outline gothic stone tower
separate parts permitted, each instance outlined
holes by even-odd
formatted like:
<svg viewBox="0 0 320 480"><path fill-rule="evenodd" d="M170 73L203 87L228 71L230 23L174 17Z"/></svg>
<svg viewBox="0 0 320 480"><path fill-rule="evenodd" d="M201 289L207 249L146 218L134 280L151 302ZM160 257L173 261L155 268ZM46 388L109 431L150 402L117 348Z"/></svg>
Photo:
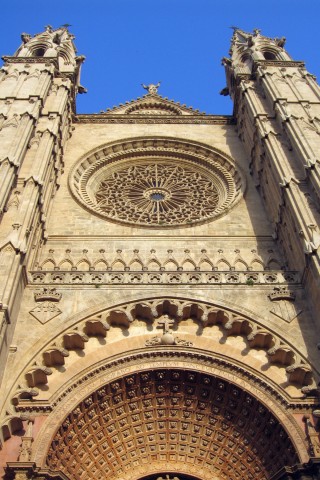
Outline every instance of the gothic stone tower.
<svg viewBox="0 0 320 480"><path fill-rule="evenodd" d="M1 196L0 253L1 335L0 462L4 479L130 480L166 478L185 480L279 480L319 478L319 338L319 181L320 91L313 76L306 71L302 62L293 61L284 49L284 39L273 39L235 29L229 58L224 58L228 86L223 90L234 99L234 116L207 115L159 95L159 85L148 85L144 96L99 114L76 115L75 95L84 91L79 82L82 57L77 57L72 36L65 27L54 30L48 25L45 32L33 36L22 34L23 43L13 57L7 57L0 73L0 148Z"/></svg>

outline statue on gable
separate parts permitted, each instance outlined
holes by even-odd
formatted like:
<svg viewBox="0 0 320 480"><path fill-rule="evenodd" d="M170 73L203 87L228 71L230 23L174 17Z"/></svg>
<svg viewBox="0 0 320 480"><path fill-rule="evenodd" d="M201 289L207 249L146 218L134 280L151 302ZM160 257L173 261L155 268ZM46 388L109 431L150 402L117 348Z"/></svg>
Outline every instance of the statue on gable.
<svg viewBox="0 0 320 480"><path fill-rule="evenodd" d="M146 84L141 84L144 89L147 90L149 94L157 94L158 89L160 86L161 82L158 82L155 86L155 84L144 85Z"/></svg>

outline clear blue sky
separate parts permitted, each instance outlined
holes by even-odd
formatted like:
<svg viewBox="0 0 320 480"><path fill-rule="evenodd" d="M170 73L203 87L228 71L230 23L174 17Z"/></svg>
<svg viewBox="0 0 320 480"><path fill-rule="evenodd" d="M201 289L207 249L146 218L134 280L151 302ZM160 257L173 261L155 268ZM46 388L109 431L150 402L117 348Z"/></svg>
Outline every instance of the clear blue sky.
<svg viewBox="0 0 320 480"><path fill-rule="evenodd" d="M227 56L232 32L229 27L234 25L248 31L258 28L262 29L262 34L272 37L287 36L286 50L297 60L305 60L309 71L317 75L319 71L319 40L320 0L121 0L56 0L49 2L42 0L8 0L1 3L1 23L0 54L11 55L20 44L20 33L25 32L32 34L38 33L49 23L55 28L66 23L71 24L70 31L75 34L78 53L86 55L87 59L83 66L82 83L88 90L87 94L78 96L77 109L79 113L93 113L146 94L140 84L155 83L161 80L160 94L208 113L221 114L232 114L232 106L230 100L219 95L219 91L225 86L224 71L220 64L221 57Z"/></svg>

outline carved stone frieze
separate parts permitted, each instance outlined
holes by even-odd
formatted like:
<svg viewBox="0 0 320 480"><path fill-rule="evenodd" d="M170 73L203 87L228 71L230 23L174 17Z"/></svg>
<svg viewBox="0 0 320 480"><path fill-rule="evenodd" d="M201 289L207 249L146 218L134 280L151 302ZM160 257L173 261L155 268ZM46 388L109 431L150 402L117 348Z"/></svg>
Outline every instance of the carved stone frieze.
<svg viewBox="0 0 320 480"><path fill-rule="evenodd" d="M42 63L49 67L53 66L57 68L58 68L58 62L57 58L51 57L39 57L33 58L29 57L3 56L3 61L4 59L5 64L15 64L22 63L26 65L29 64L38 63L36 64Z"/></svg>
<svg viewBox="0 0 320 480"><path fill-rule="evenodd" d="M249 285L262 284L260 285L277 284L300 284L300 275L296 272L285 272L279 271L257 272L217 272L209 271L205 272L151 271L146 272L142 270L133 272L116 271L112 272L84 272L54 271L50 272L46 271L33 271L29 273L30 283L37 284L76 284L101 285L105 284L109 285L116 284L206 284L214 285L229 284Z"/></svg>
<svg viewBox="0 0 320 480"><path fill-rule="evenodd" d="M98 276L106 272L117 272L121 271L128 272L149 272L153 275L156 271L162 273L170 271L187 272L193 275L192 280L201 281L201 272L212 273L219 282L220 271L223 275L227 272L240 272L250 276L253 283L263 281L259 273L265 271L267 283L272 283L274 271L283 275L283 279L290 283L297 280L296 274L286 271L282 261L277 253L267 245L258 256L256 248L235 249L227 250L220 248L208 251L205 247L197 251L187 249L181 250L169 248L163 251L152 248L148 251L136 249L128 250L117 249L114 251L101 248L94 251L86 249L78 250L72 248L62 249L58 244L58 249L48 248L35 263L35 267L30 271L34 273L42 271L54 273L70 271L82 273L88 271ZM156 282L157 277L150 280ZM223 284L225 279L221 278Z"/></svg>
<svg viewBox="0 0 320 480"><path fill-rule="evenodd" d="M291 61L285 60L287 61L275 60L265 60L259 59L259 60L255 62L256 68L262 67L260 68L263 69L266 67L292 67L303 68L305 67L305 63L301 61Z"/></svg>
<svg viewBox="0 0 320 480"><path fill-rule="evenodd" d="M199 117L199 115L180 116L170 115L157 115L155 119L143 114L136 113L134 116L126 114L122 115L116 115L94 114L86 115L82 114L75 116L74 121L80 123L86 124L90 123L113 124L179 124L210 125L230 125L235 124L235 120L233 116L219 116L207 115Z"/></svg>

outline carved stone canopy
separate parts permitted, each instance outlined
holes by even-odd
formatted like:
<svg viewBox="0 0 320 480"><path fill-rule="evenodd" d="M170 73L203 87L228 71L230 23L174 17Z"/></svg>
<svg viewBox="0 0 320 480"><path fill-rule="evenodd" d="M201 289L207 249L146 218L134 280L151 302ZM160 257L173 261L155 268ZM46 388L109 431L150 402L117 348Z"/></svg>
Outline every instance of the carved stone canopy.
<svg viewBox="0 0 320 480"><path fill-rule="evenodd" d="M156 369L122 377L100 388L84 400L70 413L56 432L47 456L47 463L51 470L61 470L67 477L79 480L88 479L141 478L153 474L164 477L163 472L176 472L171 477L180 477L179 473L190 474L202 479L257 480L266 480L286 465L292 465L298 461L293 445L286 432L274 415L254 397L227 381L194 371L185 371L170 369Z"/></svg>

